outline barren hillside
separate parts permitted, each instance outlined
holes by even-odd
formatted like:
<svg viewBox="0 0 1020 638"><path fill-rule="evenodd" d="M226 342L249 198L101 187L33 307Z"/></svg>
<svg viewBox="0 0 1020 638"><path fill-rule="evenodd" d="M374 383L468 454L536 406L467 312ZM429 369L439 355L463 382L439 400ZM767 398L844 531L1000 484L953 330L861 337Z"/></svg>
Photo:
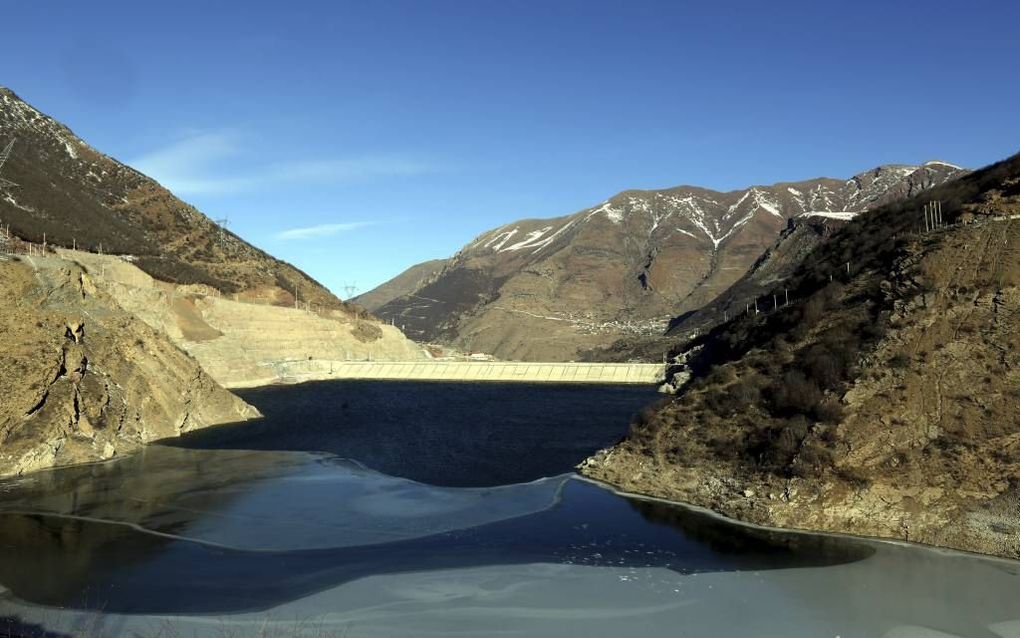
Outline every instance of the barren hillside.
<svg viewBox="0 0 1020 638"><path fill-rule="evenodd" d="M644 412L625 441L585 462L582 472L630 490L707 506L731 516L763 524L893 537L1020 558L1020 157L1016 156L925 194L942 201L949 228L917 234L922 202L920 198L883 207L856 220L807 256L791 278L792 304L761 315L740 315L689 345L682 374L694 375L677 395Z"/></svg>
<svg viewBox="0 0 1020 638"><path fill-rule="evenodd" d="M0 87L0 144L16 139L13 153L4 167L4 177L20 185L0 193L0 221L10 225L12 234L40 244L44 236L50 245L133 256L137 265L157 279L180 284L204 284L226 293L292 306L295 292L301 301L342 308L340 301L321 285L296 268L257 249L179 199L155 181L84 143L67 127L30 106L7 88Z"/></svg>

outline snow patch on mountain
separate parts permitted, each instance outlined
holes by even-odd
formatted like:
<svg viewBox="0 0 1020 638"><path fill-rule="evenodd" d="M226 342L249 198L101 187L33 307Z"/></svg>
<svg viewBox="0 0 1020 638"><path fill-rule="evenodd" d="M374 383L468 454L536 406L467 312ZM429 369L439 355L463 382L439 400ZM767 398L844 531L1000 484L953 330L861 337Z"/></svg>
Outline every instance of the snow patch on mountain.
<svg viewBox="0 0 1020 638"><path fill-rule="evenodd" d="M809 190L808 207L814 210L832 210L833 204L831 197L832 193L827 187L820 184Z"/></svg>
<svg viewBox="0 0 1020 638"><path fill-rule="evenodd" d="M592 209L585 219L586 222L592 217L600 213L604 213L615 225L621 222L623 218L623 211L614 207L611 201L607 200L599 206Z"/></svg>
<svg viewBox="0 0 1020 638"><path fill-rule="evenodd" d="M939 165L948 167L957 170L966 170L962 167L954 164L939 160L930 160L925 162L924 162L923 166L930 166Z"/></svg>
<svg viewBox="0 0 1020 638"><path fill-rule="evenodd" d="M805 210L805 203L804 196L803 192L795 188L791 187L787 187L787 190L792 196L801 210Z"/></svg>
<svg viewBox="0 0 1020 638"><path fill-rule="evenodd" d="M780 212L778 202L772 198L767 193L755 188L751 188L752 192L754 193L755 203L757 207L764 210L781 219L785 219L784 215Z"/></svg>
<svg viewBox="0 0 1020 638"><path fill-rule="evenodd" d="M499 251L501 252L515 251L532 246L546 233L552 230L552 226L546 226L541 229L533 231L527 233L524 240L511 245Z"/></svg>
<svg viewBox="0 0 1020 638"><path fill-rule="evenodd" d="M535 243L527 247L534 247L535 249L531 254L536 254L554 241L557 237L568 229L574 224L576 220L571 220L551 235L542 240Z"/></svg>
<svg viewBox="0 0 1020 638"><path fill-rule="evenodd" d="M67 153L72 159L77 159L78 157L77 151L69 141L65 139L59 140L62 142Z"/></svg>
<svg viewBox="0 0 1020 638"><path fill-rule="evenodd" d="M817 217L833 219L844 221L850 221L859 214L859 212L853 211L807 211L798 216L803 217Z"/></svg>
<svg viewBox="0 0 1020 638"><path fill-rule="evenodd" d="M491 247L495 251L499 251L506 243L510 239L518 232L517 228L512 229L512 230L504 232L499 232L487 241L483 246L487 248Z"/></svg>

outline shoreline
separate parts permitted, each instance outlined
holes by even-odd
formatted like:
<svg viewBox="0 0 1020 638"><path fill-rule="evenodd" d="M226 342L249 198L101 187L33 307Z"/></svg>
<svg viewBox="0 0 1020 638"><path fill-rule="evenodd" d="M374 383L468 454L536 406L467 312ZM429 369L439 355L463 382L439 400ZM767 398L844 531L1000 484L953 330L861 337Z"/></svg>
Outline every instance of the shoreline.
<svg viewBox="0 0 1020 638"><path fill-rule="evenodd" d="M583 474L575 469L574 473L578 479L604 488L622 497L670 505L729 524L761 531L864 541L908 548L920 548L944 555L966 558L978 558L1000 563L1012 569L1013 573L1020 575L1020 558L1016 559L989 553L916 541L858 533L796 527L783 527L752 522L734 517L701 505L627 490L611 483Z"/></svg>

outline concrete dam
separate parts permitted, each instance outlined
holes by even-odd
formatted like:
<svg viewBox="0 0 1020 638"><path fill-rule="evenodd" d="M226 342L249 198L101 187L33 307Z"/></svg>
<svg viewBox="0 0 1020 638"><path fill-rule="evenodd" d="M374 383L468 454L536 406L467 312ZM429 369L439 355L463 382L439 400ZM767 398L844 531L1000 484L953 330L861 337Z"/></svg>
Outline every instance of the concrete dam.
<svg viewBox="0 0 1020 638"><path fill-rule="evenodd" d="M338 361L310 359L272 362L273 371L288 383L316 379L428 380L551 383L644 384L662 383L664 375L663 364L614 363L497 362L475 361L379 361Z"/></svg>

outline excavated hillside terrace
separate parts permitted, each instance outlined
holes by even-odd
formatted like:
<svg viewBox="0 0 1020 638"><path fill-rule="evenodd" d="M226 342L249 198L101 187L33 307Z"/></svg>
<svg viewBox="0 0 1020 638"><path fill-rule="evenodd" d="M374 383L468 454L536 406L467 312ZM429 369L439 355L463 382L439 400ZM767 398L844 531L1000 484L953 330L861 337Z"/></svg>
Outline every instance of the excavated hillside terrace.
<svg viewBox="0 0 1020 638"><path fill-rule="evenodd" d="M293 373L295 362L313 359L329 361L412 361L426 358L425 350L404 336L398 328L381 323L370 317L356 317L344 311L330 308L295 308L236 300L203 286L178 286L154 279L129 262L118 257L63 249L57 249L60 256L87 269L96 285L116 299L118 304L152 327L164 333L176 344L194 357L210 376L225 387L248 387L277 383L331 378L329 368L301 368L306 371L298 376Z"/></svg>

